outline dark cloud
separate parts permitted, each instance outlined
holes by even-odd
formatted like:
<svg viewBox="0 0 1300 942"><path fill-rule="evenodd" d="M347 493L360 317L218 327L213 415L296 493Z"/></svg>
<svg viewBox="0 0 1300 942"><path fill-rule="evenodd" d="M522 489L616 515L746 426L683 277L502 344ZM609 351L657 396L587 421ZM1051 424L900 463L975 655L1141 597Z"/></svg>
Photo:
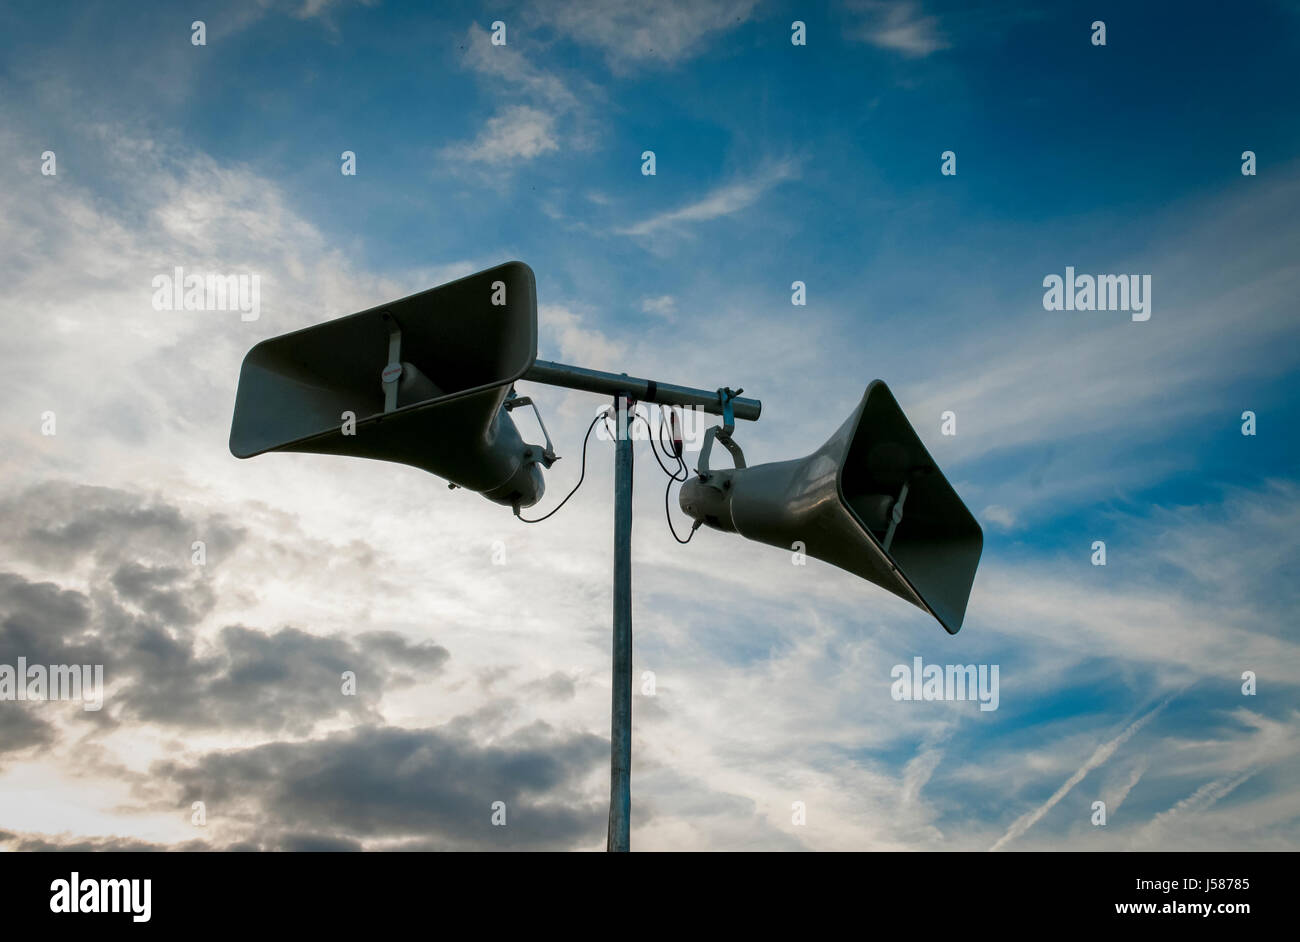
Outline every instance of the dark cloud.
<svg viewBox="0 0 1300 942"><path fill-rule="evenodd" d="M349 714L356 722L377 722L383 692L435 675L451 657L446 649L433 643L412 643L394 632L369 632L352 638L319 636L289 627L270 633L238 625L225 626L208 646L160 617L180 604L158 587L175 579L174 574L131 570L126 585L137 604L149 605L159 598L161 610L138 613L124 608L116 581L93 597L48 583L33 583L13 573L0 573L0 663L14 665L21 655L30 664L104 664L105 686L113 688L104 706L119 722L130 719L195 728L247 728L304 735L323 720ZM356 695L343 694L343 672L356 675ZM35 728L13 725L14 737L25 727L32 736Z"/></svg>
<svg viewBox="0 0 1300 942"><path fill-rule="evenodd" d="M21 852L74 852L268 852L285 851L304 852L356 852L364 849L358 842L314 835L293 834L266 838L260 841L242 841L224 845L215 845L199 839L172 844L151 842L121 837L87 838L23 834L0 832L0 848Z"/></svg>
<svg viewBox="0 0 1300 942"><path fill-rule="evenodd" d="M576 678L571 674L561 671L555 671L546 677L525 685L523 689L526 692L536 692L548 699L555 700L572 700L576 694Z"/></svg>
<svg viewBox="0 0 1300 942"><path fill-rule="evenodd" d="M140 671L141 680L114 697L134 717L156 723L212 728L241 727L305 735L320 721L346 714L359 723L379 721L378 704L384 691L413 682L412 668L420 668L426 678L438 672L450 656L446 649L431 643L413 644L389 633L370 633L353 639L316 636L291 627L268 633L236 625L223 627L216 645L204 656L194 656L192 649L163 669ZM356 675L355 695L343 694L343 673L349 671Z"/></svg>
<svg viewBox="0 0 1300 942"><path fill-rule="evenodd" d="M118 566L111 576L111 582L120 600L131 603L156 616L166 624L184 626L196 624L215 606L215 596L207 582L196 577L194 572L172 566L152 567L131 561Z"/></svg>
<svg viewBox="0 0 1300 942"><path fill-rule="evenodd" d="M194 629L215 609L216 596L205 567L190 564L190 544L199 537L208 543L208 562L226 555L244 539L244 530L228 525L221 515L185 512L159 500L116 489L49 483L0 502L0 542L7 545L12 557L55 574L58 581L86 588L68 588L52 580L36 581L14 572L0 572L0 663L14 665L21 656L30 664L103 664L108 695L103 714L85 714L101 723L140 721L190 728L241 728L306 736L318 722L346 715L356 722L381 722L379 707L384 692L437 675L451 655L434 643L412 643L394 631L372 631L353 637L323 637L289 626L270 633L241 625L226 625L213 640L199 636ZM13 714L0 719L0 744L10 749L50 742L50 730L40 722ZM349 670L356 675L356 696L343 694L343 674Z"/></svg>
<svg viewBox="0 0 1300 942"><path fill-rule="evenodd" d="M580 787L584 779L602 770L608 758L608 741L589 734L563 734L539 722L488 745L457 728L413 729L366 726L315 741L269 744L243 750L209 753L193 764L157 763L150 770L155 777L177 783L180 807L201 799L207 805L209 821L226 814L256 831L269 827L323 839L417 842L425 849L562 848L598 843L606 822L606 805L587 801ZM506 802L506 826L491 824L494 801Z"/></svg>
<svg viewBox="0 0 1300 942"><path fill-rule="evenodd" d="M300 852L356 852L364 849L360 842L350 839L309 834L289 834L278 839L275 846L276 850Z"/></svg>
<svg viewBox="0 0 1300 942"><path fill-rule="evenodd" d="M390 631L370 631L356 636L356 642L375 660L389 669L390 677L413 681L419 677L439 671L451 656L446 649L433 643L412 644L401 634Z"/></svg>
<svg viewBox="0 0 1300 942"><path fill-rule="evenodd" d="M215 851L238 852L278 851L327 852L359 851L363 849L358 841L309 834L286 834L265 838L258 842L242 841L220 846L201 840L194 840L173 844L165 844L121 837L86 838L25 834L0 831L0 847L11 851L30 852L203 852Z"/></svg>
<svg viewBox="0 0 1300 942"><path fill-rule="evenodd" d="M247 533L222 514L203 513L191 518L172 504L119 489L51 481L28 488L21 493L0 500L0 533L4 542L21 557L43 567L64 570L83 558L101 559L116 563L128 558L152 558L160 554L180 565L189 563L193 541L204 541L209 565L219 565L244 539Z"/></svg>
<svg viewBox="0 0 1300 942"><path fill-rule="evenodd" d="M15 664L18 656L25 656L29 663L102 663L104 649L92 632L91 625L92 606L89 599L79 591L64 589L50 582L32 582L14 573L0 572L0 663Z"/></svg>
<svg viewBox="0 0 1300 942"><path fill-rule="evenodd" d="M56 737L53 725L32 712L35 704L18 702L4 701L0 703L0 754L19 750L38 745L47 745L53 742Z"/></svg>
<svg viewBox="0 0 1300 942"><path fill-rule="evenodd" d="M19 834L0 830L0 846L12 851L41 852L150 852L173 851L201 851L215 849L210 845L202 841L191 841L173 845L167 845L121 837L95 838L69 838Z"/></svg>

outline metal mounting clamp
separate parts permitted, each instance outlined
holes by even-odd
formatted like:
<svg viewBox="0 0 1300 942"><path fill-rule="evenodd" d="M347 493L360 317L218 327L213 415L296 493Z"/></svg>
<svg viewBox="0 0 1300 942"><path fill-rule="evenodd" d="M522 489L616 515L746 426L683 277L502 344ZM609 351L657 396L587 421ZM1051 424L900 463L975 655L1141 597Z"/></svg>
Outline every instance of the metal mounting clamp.
<svg viewBox="0 0 1300 942"><path fill-rule="evenodd" d="M401 328L394 317L387 310L382 316L389 329L388 360L381 374L381 378L384 395L384 414L392 412L397 408L398 385L403 373L401 361Z"/></svg>
<svg viewBox="0 0 1300 942"><path fill-rule="evenodd" d="M519 397L512 386L503 405L507 412L511 412L516 408L523 406L531 406L545 438L545 445L538 455L536 446L528 445L526 459L542 463L548 470L559 457L554 451L551 439L535 402L529 397Z"/></svg>
<svg viewBox="0 0 1300 942"><path fill-rule="evenodd" d="M735 422L732 401L743 393L743 389L731 390L728 386L718 390L718 395L722 410L723 425L711 427L706 431L700 454L697 472L703 480L707 480L709 476L709 458L714 439L718 440L731 454L735 468L746 468L746 463L742 448L733 440Z"/></svg>

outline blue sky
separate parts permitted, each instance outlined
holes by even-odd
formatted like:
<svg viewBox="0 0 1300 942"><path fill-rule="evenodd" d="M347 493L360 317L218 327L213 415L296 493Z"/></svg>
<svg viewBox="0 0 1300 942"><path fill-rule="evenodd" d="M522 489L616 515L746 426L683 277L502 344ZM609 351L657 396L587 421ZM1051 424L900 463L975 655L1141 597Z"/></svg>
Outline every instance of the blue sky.
<svg viewBox="0 0 1300 942"><path fill-rule="evenodd" d="M231 716L185 747L123 687L101 777L134 789L127 815L76 786L65 718L0 754L0 796L58 780L41 813L0 819L0 832L178 843L195 837L178 792L215 778L219 750L288 744L305 752L361 723L452 736L467 750L532 749L571 762L526 804L557 815L516 842L436 820L409 833L286 819L273 795L254 798L197 838L222 847L257 831L387 846L418 839L436 846L600 846L602 754L589 741L607 734L608 455L597 448L586 490L549 525L522 533L499 507L457 499L414 470L298 455L236 462L224 449L240 356L253 343L517 257L538 274L542 357L703 387L740 386L765 402L762 421L739 430L750 463L807 454L837 427L872 378L884 378L985 531L985 554L963 633L951 638L901 602L822 564L791 568L780 552L704 531L683 550L664 532L659 473L640 455L636 540L637 665L660 677L660 694L638 698L633 846L696 848L1295 847L1299 830L1296 643L1300 325L1300 126L1292 119L1300 20L1295 4L969 5L930 2L441 4L266 1L181 10L170 4L8 4L0 16L0 131L9 335L0 394L15 447L1 462L15 578L82 594L103 639L124 610L229 665L231 623L287 646L293 629L391 672L368 713L331 712L267 727ZM149 278L176 265L263 277L261 318L164 315L149 308ZM889 667L918 655L933 663L999 663L1003 695L997 712L890 700ZM1043 310L1043 278L1066 270L1152 275L1152 319L1134 323L1125 312ZM237 522L227 558L191 573L130 521L162 507L191 530ZM573 459L595 401L536 387L559 452ZM208 600L180 627L129 588L134 565ZM367 630L449 650L425 683L400 679ZM125 531L51 557L40 534L97 531L86 507ZM551 470L543 510L575 479L572 459ZM510 550L504 572L483 565L483 551L497 539ZM1088 807L1100 797L1112 807L1107 828L1090 826ZM38 432L45 409L59 413L58 437ZM57 152L58 176L40 175L42 151ZM1092 541L1107 542L1108 566L1090 565ZM1243 670L1260 676L1257 696L1240 695ZM789 824L794 800L808 802L809 824ZM506 22L506 46L487 42L493 20ZM808 305L790 305L792 281L806 282ZM202 18L208 44L190 44L190 21ZM792 20L806 23L807 46L790 44ZM1256 412L1258 435L1241 435L1242 411ZM356 176L339 173L342 151L356 153ZM940 435L942 412L956 413L957 435ZM956 152L956 176L940 174L943 151ZM1090 42L1092 21L1106 22L1106 46ZM1256 153L1257 175L1241 174L1244 150Z"/></svg>

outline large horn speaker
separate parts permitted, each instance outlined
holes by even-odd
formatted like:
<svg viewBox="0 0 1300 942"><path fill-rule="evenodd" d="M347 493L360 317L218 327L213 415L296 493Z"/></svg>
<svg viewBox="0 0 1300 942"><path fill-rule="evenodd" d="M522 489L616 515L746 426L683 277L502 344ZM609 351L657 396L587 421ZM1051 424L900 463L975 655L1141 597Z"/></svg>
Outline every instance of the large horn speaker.
<svg viewBox="0 0 1300 942"><path fill-rule="evenodd" d="M821 448L804 458L750 467L707 472L684 483L678 499L684 512L706 525L787 550L801 542L805 553L863 577L932 614L951 635L961 628L982 547L982 529L937 467L884 382L874 380L849 418Z"/></svg>
<svg viewBox="0 0 1300 942"><path fill-rule="evenodd" d="M247 353L241 369L230 438L230 451L240 459L275 451L345 455L391 461L418 467L499 503L523 507L532 506L543 494L542 449L524 443L504 403L511 387L535 362L537 341L536 287L532 270L521 262L512 262L394 302L261 342ZM345 412L356 417L351 427L345 422Z"/></svg>

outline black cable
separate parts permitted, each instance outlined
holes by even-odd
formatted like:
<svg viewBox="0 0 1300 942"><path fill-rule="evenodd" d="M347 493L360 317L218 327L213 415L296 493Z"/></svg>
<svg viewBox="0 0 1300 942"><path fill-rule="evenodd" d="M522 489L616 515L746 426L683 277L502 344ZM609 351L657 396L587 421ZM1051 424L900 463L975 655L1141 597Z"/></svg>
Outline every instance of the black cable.
<svg viewBox="0 0 1300 942"><path fill-rule="evenodd" d="M677 475L678 472L670 472L659 456L658 450L655 446L654 431L651 427L647 419L637 414L635 418L641 421L647 428L648 439L657 462L666 475L668 475L674 480L678 480ZM669 452L665 449L665 458ZM662 422L660 428L662 431Z"/></svg>
<svg viewBox="0 0 1300 942"><path fill-rule="evenodd" d="M665 489L665 514L670 531L674 538L680 544L684 544L689 543L700 524L697 520L686 539L683 539L678 536L672 521L669 506L669 498L672 484L679 479L674 475L669 481ZM684 481L687 471L683 462L678 458L680 469L684 476L681 480Z"/></svg>
<svg viewBox="0 0 1300 942"><path fill-rule="evenodd" d="M693 526L687 538L683 539L678 536L671 518L669 499L671 492L671 487L674 482L685 482L689 476L689 472L682 458L673 452L673 456L679 465L676 471L670 472L659 458L658 451L655 445L655 434L645 417L637 416L646 425L652 450L661 468L669 478L665 491L664 499L666 520L671 534L679 544L689 543L699 526L698 522ZM665 423L661 423L659 429L659 437L662 445L662 433ZM666 457L669 453L669 449L665 446L664 451Z"/></svg>
<svg viewBox="0 0 1300 942"><path fill-rule="evenodd" d="M671 447L663 440L663 433L667 423L661 422L659 429L659 445L663 449L665 456L672 455L678 463L680 472L684 475L679 479L685 481L689 474L680 455L677 454L675 447Z"/></svg>
<svg viewBox="0 0 1300 942"><path fill-rule="evenodd" d="M655 444L655 433L646 418L632 411L629 416L628 429L629 438L631 423L639 420L645 424L654 456L661 469L669 479L665 491L665 513L670 532L679 545L689 543L699 525L698 521L692 528L686 539L678 536L672 521L669 505L672 483L677 482L685 482L689 476L689 471L682 458L672 452L678 466L677 471L670 471L660 458L658 449ZM515 509L516 518L525 523L541 523L560 510L577 491L585 479L585 465L590 435L597 423L604 419L608 430L616 436L608 423L608 410L596 415L584 436L582 452L580 477L574 487L558 505L542 517L534 519L523 518ZM664 444L662 435L665 422L661 422L659 430L660 445ZM671 450L664 445L664 455L668 456Z"/></svg>
<svg viewBox="0 0 1300 942"><path fill-rule="evenodd" d="M585 467L588 443L591 432L599 421L607 415L604 411L595 417L589 427L584 438L583 444L580 476L578 481L566 497L554 508L541 518L532 519L522 518L516 505L515 509L515 517L522 522L531 524L544 521L561 509L580 487L585 477Z"/></svg>

